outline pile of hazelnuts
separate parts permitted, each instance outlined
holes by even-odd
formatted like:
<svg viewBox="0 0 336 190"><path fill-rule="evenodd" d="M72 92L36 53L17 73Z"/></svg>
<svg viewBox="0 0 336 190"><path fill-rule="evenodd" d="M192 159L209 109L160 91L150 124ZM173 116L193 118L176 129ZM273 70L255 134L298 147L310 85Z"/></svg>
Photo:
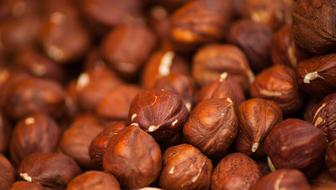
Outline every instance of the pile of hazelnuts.
<svg viewBox="0 0 336 190"><path fill-rule="evenodd" d="M286 190L336 190L336 2L332 0L1 0L0 5L0 190Z"/></svg>

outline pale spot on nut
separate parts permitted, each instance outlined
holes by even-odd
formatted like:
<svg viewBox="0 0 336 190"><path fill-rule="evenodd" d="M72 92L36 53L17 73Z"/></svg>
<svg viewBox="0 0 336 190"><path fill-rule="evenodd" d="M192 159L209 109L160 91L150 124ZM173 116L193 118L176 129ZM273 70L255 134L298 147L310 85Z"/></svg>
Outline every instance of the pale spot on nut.
<svg viewBox="0 0 336 190"><path fill-rule="evenodd" d="M191 103L189 102L188 101L185 105L188 111L190 112L191 110Z"/></svg>
<svg viewBox="0 0 336 190"><path fill-rule="evenodd" d="M315 121L314 124L316 126L317 126L316 121L317 123L318 118L317 120L316 118L322 110L327 104L325 103L323 103L316 111L314 115L313 120Z"/></svg>
<svg viewBox="0 0 336 190"><path fill-rule="evenodd" d="M202 172L203 168L204 167L206 163L204 161L201 167L198 171L196 175L192 177L191 182L192 180L192 183L196 182L197 180L200 176Z"/></svg>
<svg viewBox="0 0 336 190"><path fill-rule="evenodd" d="M163 55L161 60L160 63L159 68L159 72L161 76L166 76L170 74L170 71L173 61L175 55L174 52L170 51L167 52Z"/></svg>
<svg viewBox="0 0 336 190"><path fill-rule="evenodd" d="M30 125L35 123L35 119L33 117L30 117L26 118L24 122L26 125Z"/></svg>
<svg viewBox="0 0 336 190"><path fill-rule="evenodd" d="M292 66L296 66L297 64L297 59L295 54L295 50L294 46L295 48L294 42L288 47L287 52L288 56L290 61L292 65Z"/></svg>
<svg viewBox="0 0 336 190"><path fill-rule="evenodd" d="M1 70L0 73L0 82L2 82L8 79L9 75L9 72L6 70Z"/></svg>
<svg viewBox="0 0 336 190"><path fill-rule="evenodd" d="M79 88L79 89L84 87L88 85L90 81L90 78L88 74L86 73L82 73L79 77L77 81L77 88Z"/></svg>
<svg viewBox="0 0 336 190"><path fill-rule="evenodd" d="M250 83L251 83L255 80L255 76L251 70L249 70L248 73L248 78Z"/></svg>
<svg viewBox="0 0 336 190"><path fill-rule="evenodd" d="M160 126L158 126L150 125L148 129L148 132L153 132L160 128Z"/></svg>
<svg viewBox="0 0 336 190"><path fill-rule="evenodd" d="M220 76L220 77L219 81L222 82L225 80L226 80L227 76L228 78L228 73L227 72L223 72Z"/></svg>
<svg viewBox="0 0 336 190"><path fill-rule="evenodd" d="M258 150L259 144L260 143L256 142L252 144L252 146L251 150L253 153L256 152L257 148Z"/></svg>
<svg viewBox="0 0 336 190"><path fill-rule="evenodd" d="M20 176L25 180L29 182L32 182L32 178L26 173L20 173Z"/></svg>
<svg viewBox="0 0 336 190"><path fill-rule="evenodd" d="M178 122L178 120L176 119L172 122L172 126L175 126Z"/></svg>
<svg viewBox="0 0 336 190"><path fill-rule="evenodd" d="M66 19L66 17L63 13L59 12L53 12L55 13L51 14L51 18L50 16L52 22L56 24L60 24L62 22Z"/></svg>
<svg viewBox="0 0 336 190"><path fill-rule="evenodd" d="M131 123L130 126L134 126L139 127L139 124L137 123Z"/></svg>
<svg viewBox="0 0 336 190"><path fill-rule="evenodd" d="M319 117L315 120L314 125L315 126L317 126L324 122L323 118Z"/></svg>
<svg viewBox="0 0 336 190"><path fill-rule="evenodd" d="M282 190L282 188L280 189L280 183L283 177L284 177L284 173L281 173L276 180L274 184L274 189L276 190Z"/></svg>
<svg viewBox="0 0 336 190"><path fill-rule="evenodd" d="M64 56L65 55L64 51L60 48L54 45L49 45L51 46L46 46L48 47L46 51L47 51L48 56L57 61L61 60Z"/></svg>
<svg viewBox="0 0 336 190"><path fill-rule="evenodd" d="M282 146L281 149L283 151L287 149L289 147L285 146Z"/></svg>
<svg viewBox="0 0 336 190"><path fill-rule="evenodd" d="M305 75L303 80L304 82L304 83L308 84L313 80L314 80L318 78L323 78L317 73L319 72L312 72L310 73L309 73Z"/></svg>
<svg viewBox="0 0 336 190"><path fill-rule="evenodd" d="M264 89L261 89L260 92L261 95L270 96L281 96L282 95L281 92L272 91Z"/></svg>
<svg viewBox="0 0 336 190"><path fill-rule="evenodd" d="M133 115L132 113L131 120L132 122L137 116L137 114L135 112Z"/></svg>
<svg viewBox="0 0 336 190"><path fill-rule="evenodd" d="M265 23L269 21L270 20L270 16L267 11L261 10L257 11L254 11L251 15L251 19L256 22L260 22Z"/></svg>
<svg viewBox="0 0 336 190"><path fill-rule="evenodd" d="M230 98L226 98L227 101L232 104L233 102Z"/></svg>
<svg viewBox="0 0 336 190"><path fill-rule="evenodd" d="M172 167L169 171L168 173L171 174L173 174L175 170L175 167Z"/></svg>
<svg viewBox="0 0 336 190"><path fill-rule="evenodd" d="M271 171L275 171L276 169L271 160L268 156L267 159L268 166Z"/></svg>

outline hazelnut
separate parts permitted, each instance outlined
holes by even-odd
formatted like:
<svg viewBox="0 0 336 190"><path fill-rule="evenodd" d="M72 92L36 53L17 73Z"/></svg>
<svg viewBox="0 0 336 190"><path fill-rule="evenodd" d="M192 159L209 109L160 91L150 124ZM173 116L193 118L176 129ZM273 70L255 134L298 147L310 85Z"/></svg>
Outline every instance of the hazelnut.
<svg viewBox="0 0 336 190"><path fill-rule="evenodd" d="M7 149L9 144L9 140L11 135L12 130L8 122L3 113L4 112L0 112L0 154L5 152Z"/></svg>
<svg viewBox="0 0 336 190"><path fill-rule="evenodd" d="M65 93L63 88L57 83L53 81L46 79L41 79L29 77L18 81L10 88L8 93L6 97L5 109L13 118L18 119L29 115L35 112L41 112L49 114L56 117L59 117L63 114L61 110L64 110L65 106L64 101L65 97Z"/></svg>
<svg viewBox="0 0 336 190"><path fill-rule="evenodd" d="M271 190L286 189L309 190L311 189L309 184L307 180L304 175L300 171L292 169L281 169L276 171L275 171L259 179L256 184L251 187L251 190L257 190L264 189Z"/></svg>
<svg viewBox="0 0 336 190"><path fill-rule="evenodd" d="M52 152L56 151L60 137L61 131L58 125L52 118L45 114L41 113L37 113L20 120L16 125L13 132L10 143L10 152L11 158L17 166L23 158L32 153L39 152Z"/></svg>
<svg viewBox="0 0 336 190"><path fill-rule="evenodd" d="M312 114L312 120L311 120L314 126L321 129L325 134L329 141L331 141L336 140L336 125L335 121L336 117L335 113L336 113L335 107L336 105L336 93L334 93L327 96L318 104L314 107Z"/></svg>
<svg viewBox="0 0 336 190"><path fill-rule="evenodd" d="M56 62L65 63L76 60L84 54L88 47L90 43L89 35L85 29L82 25L77 17L73 16L73 12L70 13L66 10L57 10L50 13L42 27L39 41L43 49L48 56L50 58Z"/></svg>
<svg viewBox="0 0 336 190"><path fill-rule="evenodd" d="M124 122L118 122L113 124L112 124L104 128L92 141L89 148L89 154L92 161L95 162L96 165L101 166L102 166L103 157L107 148L108 144L111 140L111 139L115 138L116 135L126 128L126 126Z"/></svg>
<svg viewBox="0 0 336 190"><path fill-rule="evenodd" d="M326 164L328 168L328 170L331 176L335 179L336 179L336 140L330 142L327 148L326 154L325 157Z"/></svg>
<svg viewBox="0 0 336 190"><path fill-rule="evenodd" d="M121 75L129 78L135 76L139 70L142 65L146 60L149 56L155 46L156 42L155 36L144 23L131 23L129 24L124 24L118 26L105 36L102 42L101 47L101 51L102 55L107 62Z"/></svg>
<svg viewBox="0 0 336 190"><path fill-rule="evenodd" d="M233 18L234 13L232 4L226 0L195 0L187 3L182 6L173 13L171 17L171 29L170 36L175 45L174 44L175 48L181 51L189 51L194 49L198 46L204 43L211 42L221 39L224 36L225 30L228 26Z"/></svg>
<svg viewBox="0 0 336 190"><path fill-rule="evenodd" d="M163 77L168 76L171 74L188 74L189 70L187 63L182 57L177 55L174 51L168 50L161 50L156 52L152 55L147 63L144 67L142 74L142 84L146 89L152 88L157 80Z"/></svg>
<svg viewBox="0 0 336 190"><path fill-rule="evenodd" d="M118 180L123 188L127 189L131 189L144 187L150 184L159 176L161 168L161 153L159 145L155 141L151 136L142 130L137 126L133 124L129 126L124 130L116 135L110 142L106 151L104 155L103 162L103 166L104 170L113 174Z"/></svg>
<svg viewBox="0 0 336 190"><path fill-rule="evenodd" d="M328 54L330 55L319 56L304 60L299 62L299 64L296 69L298 75L298 79L300 86L307 93L314 97L322 97L330 93L335 92L336 88L336 60L336 54Z"/></svg>
<svg viewBox="0 0 336 190"><path fill-rule="evenodd" d="M6 190L10 188L11 186L15 181L15 171L12 165L11 164L4 155L0 154L0 189L2 190Z"/></svg>
<svg viewBox="0 0 336 190"><path fill-rule="evenodd" d="M271 50L272 60L273 64L284 64L293 68L297 68L298 62L307 57L307 53L304 52L301 48L297 46L294 40L294 38L292 34L292 25L287 24L280 28L277 32L273 34L272 41L272 52Z"/></svg>
<svg viewBox="0 0 336 190"><path fill-rule="evenodd" d="M227 98L225 99L209 99L202 101L196 105L191 114L187 122L184 126L183 131L184 136L188 142L198 148L207 155L214 156L218 157L223 155L227 150L232 143L235 138L238 131L238 123L235 112L233 103L231 99Z"/></svg>
<svg viewBox="0 0 336 190"><path fill-rule="evenodd" d="M212 185L211 190L220 190L224 189L237 190L248 189L257 182L258 179L262 176L260 171L256 162L245 155L241 153L232 153L223 158L216 167L212 175Z"/></svg>
<svg viewBox="0 0 336 190"><path fill-rule="evenodd" d="M310 123L302 120L296 119L287 119L279 123L274 126L266 138L264 142L264 149L267 154L272 165L277 169L284 168L303 169L318 161L324 154L327 144L327 140L324 135L322 130L315 127Z"/></svg>
<svg viewBox="0 0 336 190"><path fill-rule="evenodd" d="M187 119L188 115L188 111L185 106L184 102L180 96L173 92L164 90L146 90L139 93L134 99L131 104L129 112L129 120L133 123L137 123L142 129L151 134L159 141L162 142L173 137L181 131L184 124Z"/></svg>
<svg viewBox="0 0 336 190"><path fill-rule="evenodd" d="M105 189L114 190L120 190L120 187L118 182L115 177L107 173L106 173L99 171L88 171L76 177L72 180L70 182L67 187L67 190L107 190Z"/></svg>
<svg viewBox="0 0 336 190"><path fill-rule="evenodd" d="M81 170L80 169L74 160L67 156L61 153L33 153L24 158L20 165L18 169L19 174L21 178L28 182L36 182L46 187L54 189L60 189L65 188L67 184L71 179L80 174Z"/></svg>
<svg viewBox="0 0 336 190"><path fill-rule="evenodd" d="M272 32L266 25L249 20L239 20L232 25L229 32L228 37L229 42L233 43L242 49L246 56L249 61L251 68L256 71L259 71L267 67L271 64L271 59L270 52L272 37Z"/></svg>
<svg viewBox="0 0 336 190"><path fill-rule="evenodd" d="M267 99L275 101L281 108L284 114L285 115L289 115L294 113L300 108L302 104L302 100L301 95L299 91L295 73L290 67L283 65L275 65L264 70L257 75L256 80L252 83L251 88L251 97L257 97Z"/></svg>
<svg viewBox="0 0 336 190"><path fill-rule="evenodd" d="M91 161L89 154L89 148L91 141L104 129L98 122L94 116L88 115L84 115L76 118L70 126L64 132L62 138L60 142L60 148L62 152L66 154L72 158L81 166L85 168L95 168L96 166L93 161Z"/></svg>
<svg viewBox="0 0 336 190"><path fill-rule="evenodd" d="M194 78L198 84L203 85L207 84L211 82L219 79L221 75L225 75L227 74L238 81L246 90L249 86L249 84L253 82L254 76L250 68L246 57L242 51L238 47L231 45L211 44L203 47L196 53L193 60L193 64L192 73Z"/></svg>
<svg viewBox="0 0 336 190"><path fill-rule="evenodd" d="M334 18L336 13L333 11L336 7L335 3L331 1L321 0L298 0L294 1L293 14L292 12L293 22L293 32L294 38L296 42L299 46L312 53L324 53L335 50L336 30L333 26L336 22L334 20L329 18Z"/></svg>
<svg viewBox="0 0 336 190"><path fill-rule="evenodd" d="M43 186L38 183L34 183L22 181L17 181L19 182L15 182L10 189L11 190L29 190L27 189L32 190L45 190Z"/></svg>
<svg viewBox="0 0 336 190"><path fill-rule="evenodd" d="M336 189L336 181L332 178L328 172L323 172L317 177L312 180L312 189L315 190L331 190Z"/></svg>
<svg viewBox="0 0 336 190"><path fill-rule="evenodd" d="M268 134L271 130L273 126L282 120L282 112L279 106L275 102L258 98L254 98L246 101L242 103L239 107L238 113L239 123L239 131L238 136L236 140L236 147L237 151L250 155L254 153L258 155L264 155L263 144L264 139Z"/></svg>
<svg viewBox="0 0 336 190"><path fill-rule="evenodd" d="M165 152L163 156L163 166L160 178L160 187L169 190L188 190L209 189L211 182L212 165L211 160L204 155L196 148L190 145L186 144L181 144L176 146L168 148Z"/></svg>
<svg viewBox="0 0 336 190"><path fill-rule="evenodd" d="M119 86L115 88L109 92L101 99L97 105L96 110L97 115L103 118L113 120L127 120L128 116L129 108L131 103L134 98L141 90L138 86L132 85L119 85Z"/></svg>

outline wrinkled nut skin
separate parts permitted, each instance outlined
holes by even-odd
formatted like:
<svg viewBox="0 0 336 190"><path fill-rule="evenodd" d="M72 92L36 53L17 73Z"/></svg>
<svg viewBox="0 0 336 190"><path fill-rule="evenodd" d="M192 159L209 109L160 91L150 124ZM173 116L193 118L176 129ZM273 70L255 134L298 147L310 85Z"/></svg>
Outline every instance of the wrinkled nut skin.
<svg viewBox="0 0 336 190"><path fill-rule="evenodd" d="M168 190L198 190L209 189L211 184L211 180L212 166L211 160L209 159L196 148L190 145L186 144L183 144L168 148L165 152L163 156L163 166L159 182L161 188Z"/></svg>
<svg viewBox="0 0 336 190"><path fill-rule="evenodd" d="M273 126L282 120L282 112L279 106L275 102L258 98L255 98L247 100L240 105L237 113L239 120L239 131L238 135L236 139L236 150L245 154L250 155L255 153L258 155L264 155L263 144L264 139L268 134L271 130Z"/></svg>
<svg viewBox="0 0 336 190"><path fill-rule="evenodd" d="M205 100L197 104L193 110L187 122L184 126L183 131L184 136L188 142L198 148L207 155L216 157L225 154L227 150L234 140L237 134L238 130L238 121L235 112L233 103L231 99L228 98L224 99L211 99Z"/></svg>
<svg viewBox="0 0 336 190"><path fill-rule="evenodd" d="M273 172L259 179L257 183L251 187L251 190L259 190L263 189L272 190L284 189L293 190L309 190L311 189L309 184L307 180L303 174L299 170L289 169L281 169Z"/></svg>
<svg viewBox="0 0 336 190"><path fill-rule="evenodd" d="M328 94L336 91L336 54L329 54L327 55L314 57L306 60L300 61L298 66L296 70L300 87L307 93L314 97L322 97Z"/></svg>
<svg viewBox="0 0 336 190"><path fill-rule="evenodd" d="M92 141L89 148L89 155L91 159L97 166L102 167L103 157L107 148L108 145L111 140L111 139L115 138L116 135L126 128L126 126L124 122L117 122L119 123L112 124L104 128Z"/></svg>
<svg viewBox="0 0 336 190"><path fill-rule="evenodd" d="M327 148L326 154L325 157L326 164L328 168L328 170L331 176L335 179L336 179L336 140L330 142Z"/></svg>
<svg viewBox="0 0 336 190"><path fill-rule="evenodd" d="M132 85L120 85L115 88L105 95L105 97L101 99L96 108L96 111L97 115L103 118L113 120L121 120L126 121L128 117L129 108L131 103L134 98L141 90L138 86Z"/></svg>
<svg viewBox="0 0 336 190"><path fill-rule="evenodd" d="M293 1L291 0L276 0L272 1L264 0L246 0L245 2L244 11L244 15L249 18L255 22L264 24L274 31L278 30L283 24L292 22L291 21L291 13Z"/></svg>
<svg viewBox="0 0 336 190"><path fill-rule="evenodd" d="M245 99L244 91L243 90L237 81L230 77L226 75L219 79L210 83L206 85L201 88L197 95L197 102L208 99L221 98L230 98L234 103L235 107L238 107Z"/></svg>
<svg viewBox="0 0 336 190"><path fill-rule="evenodd" d="M43 25L40 33L39 40L42 47L46 54L50 58L56 62L61 63L65 63L76 60L84 54L88 48L90 43L89 35L85 29L82 25L77 17L73 16L74 13L68 13L67 10L59 10L50 13Z"/></svg>
<svg viewBox="0 0 336 190"><path fill-rule="evenodd" d="M310 123L302 120L296 119L286 119L273 127L271 131L266 138L264 142L264 149L270 160L276 169L284 168L303 169L313 164L318 161L324 155L326 148L327 144L327 140L324 135L322 130L315 127Z"/></svg>
<svg viewBox="0 0 336 190"><path fill-rule="evenodd" d="M66 189L69 190L107 190L105 189L114 190L120 190L120 186L119 183L114 176L110 175L110 174L99 171L88 171L76 177L72 180L71 180Z"/></svg>
<svg viewBox="0 0 336 190"><path fill-rule="evenodd" d="M11 164L4 155L0 154L0 189L2 190L6 190L10 188L11 186L15 181L15 170Z"/></svg>
<svg viewBox="0 0 336 190"><path fill-rule="evenodd" d="M161 90L161 89L173 91L177 93L184 99L187 109L190 110L192 105L194 101L194 97L195 91L196 91L194 82L192 78L186 75L182 74L168 74L170 75L161 78L156 81L153 88L156 89Z"/></svg>
<svg viewBox="0 0 336 190"><path fill-rule="evenodd" d="M144 130L152 135L157 141L162 142L169 139L173 137L177 134L181 132L182 128L188 117L189 113L182 98L177 94L173 92L164 90L144 90L137 95L132 102L130 107L129 114L129 120L133 123L137 123Z"/></svg>
<svg viewBox="0 0 336 190"><path fill-rule="evenodd" d="M114 29L104 37L101 46L101 53L103 57L113 69L115 69L120 75L128 78L136 75L140 68L149 56L156 44L156 39L154 33L152 33L146 25L142 23L135 23L131 24L126 24L120 25Z"/></svg>
<svg viewBox="0 0 336 190"><path fill-rule="evenodd" d="M130 125L124 130L118 134L110 142L106 151L104 155L103 162L103 167L105 171L109 172L115 176L118 180L123 188L124 189L134 189L143 187L147 186L153 182L159 176L161 168L161 154L160 147L152 137L148 134L135 125Z"/></svg>
<svg viewBox="0 0 336 190"><path fill-rule="evenodd" d="M81 173L81 171L79 167L74 160L67 156L61 153L33 153L24 158L19 167L18 172L22 179L29 182L35 182L39 183L45 187L48 187L54 189L60 189L65 188L69 181L73 178Z"/></svg>
<svg viewBox="0 0 336 190"><path fill-rule="evenodd" d="M59 141L61 134L61 130L57 123L53 119L47 115L42 113L37 113L22 119L17 123L13 131L10 143L10 152L11 158L14 164L19 165L20 161L30 154L36 152L52 152L56 151Z"/></svg>
<svg viewBox="0 0 336 190"><path fill-rule="evenodd" d="M336 140L336 112L335 108L336 104L336 93L333 93L323 98L321 102L314 107L312 114L312 120L311 120L314 126L321 129L325 134L329 141L331 141Z"/></svg>
<svg viewBox="0 0 336 190"><path fill-rule="evenodd" d="M312 53L316 54L325 53L333 50L336 48L335 44L336 38L336 30L334 27L335 23L335 19L325 19L328 18L334 18L336 14L335 10L336 6L336 3L332 1L322 0L299 0L294 2L292 17L293 15L293 33L295 41L299 46L303 48Z"/></svg>
<svg viewBox="0 0 336 190"><path fill-rule="evenodd" d="M297 68L295 67L299 64L297 63L307 57L307 53L302 50L301 48L296 45L292 32L292 25L287 24L280 28L277 32L273 34L272 41L271 55L273 64L284 64L292 67L293 68Z"/></svg>
<svg viewBox="0 0 336 190"><path fill-rule="evenodd" d="M221 74L226 73L233 78L235 78L242 85L244 89L248 88L250 83L252 83L254 79L254 76L250 68L246 57L242 51L238 48L236 46L230 45L211 44L203 47L196 53L193 59L192 73L193 77L197 83L201 85L205 85L220 78Z"/></svg>
<svg viewBox="0 0 336 190"><path fill-rule="evenodd" d="M173 42L174 48L180 51L189 51L194 49L198 46L204 43L212 42L221 39L224 35L225 31L230 23L232 19L234 13L233 6L229 1L225 0L195 0L187 3L178 9L172 14L171 19L171 27L170 36Z"/></svg>
<svg viewBox="0 0 336 190"><path fill-rule="evenodd" d="M60 150L65 154L69 156L75 160L78 164L84 168L96 168L96 164L90 159L89 152L89 147L92 140L104 129L98 122L94 116L90 115L85 115L76 118L70 126L64 132L60 142Z"/></svg>
<svg viewBox="0 0 336 190"><path fill-rule="evenodd" d="M149 60L144 66L141 78L141 82L143 87L147 89L148 89L152 88L157 80L163 77L168 76L171 74L188 74L189 70L187 62L182 57L177 55L174 51L168 50L161 50L154 53L151 56Z"/></svg>
<svg viewBox="0 0 336 190"><path fill-rule="evenodd" d="M332 178L328 172L324 172L312 180L312 186L311 186L313 190L331 190L336 189L336 181Z"/></svg>
<svg viewBox="0 0 336 190"><path fill-rule="evenodd" d="M7 149L9 144L9 141L11 136L12 130L8 122L3 113L4 112L0 112L0 153L4 153Z"/></svg>
<svg viewBox="0 0 336 190"><path fill-rule="evenodd" d="M257 182L257 181L262 175L260 171L256 162L244 154L240 153L232 153L223 158L216 167L212 175L212 185L211 190L239 190L248 189Z"/></svg>
<svg viewBox="0 0 336 190"><path fill-rule="evenodd" d="M272 37L272 32L266 25L259 23L254 22L250 20L240 20L233 24L230 29L228 36L228 40L242 49L249 61L251 68L256 71L259 71L267 67L271 64L271 58L270 53Z"/></svg>
<svg viewBox="0 0 336 190"><path fill-rule="evenodd" d="M18 119L27 116L36 112L41 112L50 114L52 116L59 117L63 114L61 110L64 110L65 106L65 101L64 103L65 96L65 92L63 88L57 83L53 81L47 79L43 79L33 78L29 77L19 81L10 88L8 93L6 97L5 109L12 118Z"/></svg>
<svg viewBox="0 0 336 190"><path fill-rule="evenodd" d="M29 190L27 189L32 190L45 190L43 186L38 183L35 183L20 181L16 182L15 182L10 189L11 190Z"/></svg>
<svg viewBox="0 0 336 190"><path fill-rule="evenodd" d="M259 73L254 81L251 86L250 92L252 97L261 98L272 100L276 102L280 106L282 110L284 115L289 115L294 113L300 108L302 104L302 100L301 95L299 91L295 73L290 67L283 65L275 65L268 68Z"/></svg>

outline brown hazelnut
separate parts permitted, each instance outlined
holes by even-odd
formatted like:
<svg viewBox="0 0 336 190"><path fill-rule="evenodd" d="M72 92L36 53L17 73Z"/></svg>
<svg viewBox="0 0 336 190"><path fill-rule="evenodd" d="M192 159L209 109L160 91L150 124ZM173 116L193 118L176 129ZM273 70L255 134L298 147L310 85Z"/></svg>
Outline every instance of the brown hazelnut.
<svg viewBox="0 0 336 190"><path fill-rule="evenodd" d="M295 0L294 4L292 16L293 16L293 32L294 38L297 44L301 47L307 50L312 53L324 53L335 50L336 30L333 26L335 25L335 20L329 18L334 18L336 13L333 11L336 7L336 3L332 1L322 0Z"/></svg>
<svg viewBox="0 0 336 190"><path fill-rule="evenodd" d="M32 190L45 190L43 186L38 183L34 183L22 181L17 181L19 182L15 182L10 189L11 190L29 190L27 189Z"/></svg>
<svg viewBox="0 0 336 190"><path fill-rule="evenodd" d="M186 144L182 144L172 147L168 148L165 152L163 156L163 166L160 178L160 187L169 190L190 190L209 189L211 184L212 165L211 160L204 155L196 148L190 145Z"/></svg>
<svg viewBox="0 0 336 190"><path fill-rule="evenodd" d="M131 103L134 98L141 90L138 86L132 85L119 85L119 86L115 88L106 94L104 98L101 99L97 105L96 110L97 115L101 117L106 119L117 120L121 120L126 121L128 117L129 108Z"/></svg>
<svg viewBox="0 0 336 190"><path fill-rule="evenodd" d="M283 24L291 22L291 12L292 8L293 0L276 0L272 1L266 0L246 0L245 3L244 12L245 10L245 16L248 17L255 22L265 24L274 31L275 31L283 25Z"/></svg>
<svg viewBox="0 0 336 190"><path fill-rule="evenodd" d="M173 92L164 90L146 90L139 93L134 99L131 104L129 112L129 120L133 123L137 123L144 130L154 136L156 140L162 142L173 137L181 131L184 124L187 119L189 113L186 107L182 98L177 94Z"/></svg>
<svg viewBox="0 0 336 190"><path fill-rule="evenodd" d="M9 144L9 140L11 135L12 130L8 122L3 113L4 112L0 112L0 154L5 152L7 149Z"/></svg>
<svg viewBox="0 0 336 190"><path fill-rule="evenodd" d="M154 89L156 89L161 90L159 89L169 90L177 93L184 99L187 110L191 110L191 105L192 107L195 91L195 86L194 82L192 78L186 75L182 74L175 74L173 73L159 79L158 79L154 85Z"/></svg>
<svg viewBox="0 0 336 190"><path fill-rule="evenodd" d="M314 126L321 129L325 134L329 141L331 141L336 140L336 121L335 123L336 116L336 112L335 108L336 104L336 93L334 93L327 96L318 104L314 107L312 114L312 120L311 120Z"/></svg>
<svg viewBox="0 0 336 190"><path fill-rule="evenodd" d="M251 97L257 97L267 99L275 101L281 108L284 114L285 115L289 115L296 112L300 108L302 104L302 100L301 95L299 91L295 73L290 67L283 65L275 65L268 68L259 73L254 81L251 86Z"/></svg>
<svg viewBox="0 0 336 190"><path fill-rule="evenodd" d="M188 74L189 70L187 63L183 58L177 55L173 51L167 50L162 50L156 52L152 55L147 63L144 67L142 74L142 84L146 89L152 88L156 81L161 78L167 76L171 74Z"/></svg>
<svg viewBox="0 0 336 190"><path fill-rule="evenodd" d="M128 78L135 76L143 64L149 56L155 46L156 42L155 36L144 23L130 23L118 26L105 36L102 42L101 47L101 51L102 55L107 62L120 74Z"/></svg>
<svg viewBox="0 0 336 190"><path fill-rule="evenodd" d="M70 182L67 187L67 190L107 190L105 189L114 190L120 190L120 187L118 182L115 178L115 177L107 173L106 173L99 171L88 171L76 177L72 180Z"/></svg>
<svg viewBox="0 0 336 190"><path fill-rule="evenodd" d="M336 189L336 181L332 178L328 172L324 172L312 180L312 189L315 190L331 190Z"/></svg>
<svg viewBox="0 0 336 190"><path fill-rule="evenodd" d="M195 49L199 45L204 43L211 42L221 39L224 35L225 31L230 23L233 17L234 12L232 4L226 0L195 0L187 3L175 11L171 17L171 30L170 35L175 47L176 48L181 51L189 51Z"/></svg>
<svg viewBox="0 0 336 190"><path fill-rule="evenodd" d="M53 116L59 117L63 114L62 111L65 107L64 101L65 97L65 93L63 88L57 83L53 81L46 79L41 79L29 77L19 81L9 89L9 91L6 97L5 109L12 117L18 119L29 115L35 112L40 112L47 113Z"/></svg>
<svg viewBox="0 0 336 190"><path fill-rule="evenodd" d="M2 190L6 190L10 188L11 186L15 181L15 171L12 165L11 164L4 155L0 154L0 189Z"/></svg>
<svg viewBox="0 0 336 190"><path fill-rule="evenodd" d="M271 58L270 53L272 37L272 32L266 25L259 23L254 22L250 20L239 20L232 25L229 32L228 37L229 42L233 43L242 49L249 61L251 68L256 71L259 71L267 67L271 64Z"/></svg>
<svg viewBox="0 0 336 190"><path fill-rule="evenodd" d="M65 188L67 184L71 179L80 174L81 170L80 169L74 160L67 156L61 153L33 153L24 158L19 167L18 172L22 179L28 182L36 182L44 186L44 187L48 187L54 189L60 189Z"/></svg>
<svg viewBox="0 0 336 190"><path fill-rule="evenodd" d="M76 89L77 93L76 94L78 103L82 109L87 110L94 110L101 99L107 94L121 83L121 82L115 74L105 68L98 68L90 70L85 72L81 73L76 82Z"/></svg>
<svg viewBox="0 0 336 190"><path fill-rule="evenodd" d="M193 60L193 64L192 73L194 78L198 84L203 85L207 84L213 81L218 80L223 73L226 73L233 78L236 78L242 86L246 89L250 86L248 85L253 82L254 76L250 68L246 57L242 51L238 48L236 46L230 45L211 44L203 47L196 53Z"/></svg>
<svg viewBox="0 0 336 190"><path fill-rule="evenodd" d="M300 86L307 93L314 97L322 97L328 94L328 93L335 92L336 88L336 53L327 55L315 57L301 61L297 67L298 79Z"/></svg>
<svg viewBox="0 0 336 190"><path fill-rule="evenodd" d="M216 80L206 85L201 88L197 95L197 102L208 99L221 98L230 98L233 102L237 108L245 99L244 92L237 80L234 80L236 79L229 77L227 73L223 73L218 80Z"/></svg>
<svg viewBox="0 0 336 190"><path fill-rule="evenodd" d="M89 45L90 41L87 31L83 27L78 18L74 16L66 10L60 10L51 12L47 19L43 25L41 30L40 41L41 45L48 56L53 60L60 63L64 63L76 60L85 53Z"/></svg>
<svg viewBox="0 0 336 190"><path fill-rule="evenodd" d="M292 169L281 169L273 172L265 176L264 176L257 181L258 182L249 189L254 190L259 190L263 189L272 190L284 189L299 190L309 190L311 189L309 184L307 180L304 175L300 171Z"/></svg>
<svg viewBox="0 0 336 190"><path fill-rule="evenodd" d="M277 32L273 34L272 41L272 52L271 50L272 60L273 64L283 64L296 68L298 62L307 57L307 55L301 48L297 46L294 40L294 38L292 34L292 25L287 24L280 28Z"/></svg>
<svg viewBox="0 0 336 190"><path fill-rule="evenodd" d="M270 163L277 169L284 168L303 169L318 161L324 155L327 143L327 140L324 135L322 130L315 127L310 123L302 120L296 119L287 119L275 125L264 141L264 147L265 151L269 158Z"/></svg>
<svg viewBox="0 0 336 190"><path fill-rule="evenodd" d="M336 179L336 140L330 142L327 148L326 154L325 157L326 164L328 168L328 170L331 176L335 179Z"/></svg>
<svg viewBox="0 0 336 190"><path fill-rule="evenodd" d="M62 138L60 142L60 148L62 152L68 155L74 159L79 165L85 168L95 168L96 166L93 161L91 161L89 154L89 148L91 141L104 129L98 122L94 116L90 115L84 115L76 118L70 126L70 127L65 130L63 134Z"/></svg>
<svg viewBox="0 0 336 190"><path fill-rule="evenodd" d="M58 125L52 118L47 115L41 113L37 113L20 120L16 125L13 132L10 143L10 153L12 161L17 165L19 164L21 160L31 153L40 152L54 152L57 148L61 133L61 131Z"/></svg>
<svg viewBox="0 0 336 190"><path fill-rule="evenodd" d="M191 114L187 122L184 126L183 131L184 136L188 142L198 148L207 155L214 156L218 157L223 155L227 150L232 143L235 138L238 131L238 123L235 112L233 103L231 99L227 98L225 99L208 99L201 102L196 105Z"/></svg>
<svg viewBox="0 0 336 190"><path fill-rule="evenodd" d="M124 122L118 122L108 126L95 137L92 141L89 148L89 154L92 161L96 163L95 164L101 167L102 165L103 157L107 148L108 145L112 138L113 139L119 133L124 129L126 128L126 126Z"/></svg>
<svg viewBox="0 0 336 190"><path fill-rule="evenodd" d="M118 180L123 188L127 189L131 189L144 187L150 184L159 176L161 168L161 152L159 146L151 136L145 132L135 125L130 125L124 130L116 135L116 137L111 140L106 151L104 155L103 162L103 166L104 170L113 174Z"/></svg>
<svg viewBox="0 0 336 190"><path fill-rule="evenodd" d="M248 189L257 182L257 180L261 177L261 173L256 162L247 156L241 153L232 153L223 158L216 167L212 175L212 185L211 190L237 190Z"/></svg>
<svg viewBox="0 0 336 190"><path fill-rule="evenodd" d="M254 153L258 155L264 155L263 144L264 139L268 134L271 130L273 126L282 120L282 112L279 106L275 102L258 98L254 98L246 101L242 103L239 107L238 113L239 123L239 131L238 136L236 140L236 147L237 151L250 155Z"/></svg>

